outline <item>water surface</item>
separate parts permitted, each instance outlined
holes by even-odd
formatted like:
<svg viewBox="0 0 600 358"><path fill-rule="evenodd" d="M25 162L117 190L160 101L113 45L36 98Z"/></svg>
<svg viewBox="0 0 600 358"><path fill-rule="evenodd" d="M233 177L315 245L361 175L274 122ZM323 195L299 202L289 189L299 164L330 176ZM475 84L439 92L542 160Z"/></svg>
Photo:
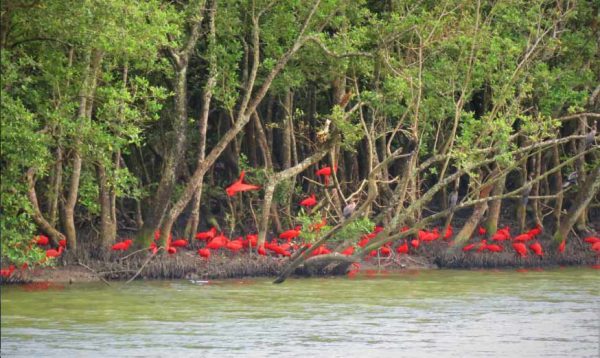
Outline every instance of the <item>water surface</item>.
<svg viewBox="0 0 600 358"><path fill-rule="evenodd" d="M354 279L342 278L295 279L274 286L266 279L214 281L204 284L181 281L134 282L128 285L116 283L111 288L101 284L2 287L1 308L1 357L74 357L157 356L227 357L231 356L362 357L600 357L600 271L583 268L569 268L537 272L432 270L358 276Z"/></svg>

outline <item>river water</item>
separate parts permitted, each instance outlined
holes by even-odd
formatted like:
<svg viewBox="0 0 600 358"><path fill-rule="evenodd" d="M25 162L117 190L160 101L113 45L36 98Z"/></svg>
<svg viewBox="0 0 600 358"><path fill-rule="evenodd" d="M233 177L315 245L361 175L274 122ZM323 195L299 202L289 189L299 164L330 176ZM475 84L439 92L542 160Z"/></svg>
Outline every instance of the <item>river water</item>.
<svg viewBox="0 0 600 358"><path fill-rule="evenodd" d="M136 357L230 357L421 357L600 357L600 271L586 268L566 268L543 271L470 271L436 270L362 274L354 278L291 279L278 286L265 279L211 281L206 284L187 281L167 281L116 283L111 288L101 284L43 285L1 287L1 357Z"/></svg>

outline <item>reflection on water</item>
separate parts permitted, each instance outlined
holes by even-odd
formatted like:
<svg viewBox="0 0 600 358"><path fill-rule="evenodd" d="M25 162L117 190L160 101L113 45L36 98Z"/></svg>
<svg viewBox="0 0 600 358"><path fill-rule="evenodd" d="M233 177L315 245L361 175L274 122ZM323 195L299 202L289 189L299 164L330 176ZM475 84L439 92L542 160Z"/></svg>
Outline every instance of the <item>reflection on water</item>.
<svg viewBox="0 0 600 358"><path fill-rule="evenodd" d="M169 356L220 357L231 356L366 357L490 357L596 357L600 356L600 271L582 268L571 268L541 271L461 271L439 270L360 275L353 278L323 278L290 280L281 285L273 285L267 279L199 282L177 281L135 282L129 285L118 283L113 288L99 284L16 286L2 288L1 329L1 357L58 356Z"/></svg>

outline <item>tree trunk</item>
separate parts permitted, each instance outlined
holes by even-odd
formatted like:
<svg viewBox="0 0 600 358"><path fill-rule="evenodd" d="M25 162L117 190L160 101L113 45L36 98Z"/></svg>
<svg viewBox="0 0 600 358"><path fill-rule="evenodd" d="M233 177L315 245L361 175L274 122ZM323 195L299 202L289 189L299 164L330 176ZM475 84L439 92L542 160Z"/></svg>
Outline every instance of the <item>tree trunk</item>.
<svg viewBox="0 0 600 358"><path fill-rule="evenodd" d="M490 236L496 233L498 229L498 224L501 214L502 200L497 198L496 200L492 200L489 204L488 216L485 222L484 226ZM498 196L503 194L504 192L506 180L506 175L503 175L494 186L492 192L492 196Z"/></svg>
<svg viewBox="0 0 600 358"><path fill-rule="evenodd" d="M96 165L96 169L99 191L100 215L100 246L106 248L110 247L115 242L116 236L116 226L112 219L112 211L110 191L107 179L106 169L102 163Z"/></svg>
<svg viewBox="0 0 600 358"><path fill-rule="evenodd" d="M58 245L59 240L65 239L65 236L60 232L50 223L44 218L42 213L40 209L35 188L35 178L34 180L35 170L32 168L27 171L26 176L28 187L28 198L33 208L33 213L32 217L34 221L44 232L48 234L54 245Z"/></svg>
<svg viewBox="0 0 600 358"><path fill-rule="evenodd" d="M63 223L69 249L75 251L77 243L77 235L75 225L74 212L77 201L82 163L82 159L79 146L81 145L80 140L76 139L74 146L71 178L69 188L69 192L64 206ZM84 76L82 87L80 93L80 103L77 117L77 121L90 120L92 111L93 103L92 98L95 93L98 75L103 56L102 52L98 50L91 50L91 54L88 58L88 64Z"/></svg>

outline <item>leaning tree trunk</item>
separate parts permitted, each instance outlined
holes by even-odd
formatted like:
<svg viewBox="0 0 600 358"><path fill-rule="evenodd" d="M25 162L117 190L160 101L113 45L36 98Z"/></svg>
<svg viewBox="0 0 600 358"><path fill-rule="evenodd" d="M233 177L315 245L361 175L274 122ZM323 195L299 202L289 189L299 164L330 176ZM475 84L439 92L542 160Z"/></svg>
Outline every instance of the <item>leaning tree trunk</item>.
<svg viewBox="0 0 600 358"><path fill-rule="evenodd" d="M484 201L474 206L474 210L472 214L466 222L460 232L456 235L455 244L461 245L465 242L471 237L477 226L483 217L488 208L488 201ZM482 199L488 198L493 188L493 185L489 184L484 184L482 188L479 191L479 198Z"/></svg>
<svg viewBox="0 0 600 358"><path fill-rule="evenodd" d="M600 187L600 165L598 165L588 173L587 178L581 187L576 197L575 201L568 211L560 226L554 235L554 243L558 245L564 240L567 239L569 233L573 226L588 206L591 201L599 191Z"/></svg>

